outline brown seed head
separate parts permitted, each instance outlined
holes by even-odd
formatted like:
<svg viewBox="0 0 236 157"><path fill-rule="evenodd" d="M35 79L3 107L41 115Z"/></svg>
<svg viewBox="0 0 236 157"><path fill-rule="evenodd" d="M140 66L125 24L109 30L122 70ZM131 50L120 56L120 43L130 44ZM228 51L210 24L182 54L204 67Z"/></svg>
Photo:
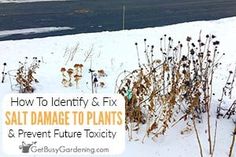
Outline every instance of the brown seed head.
<svg viewBox="0 0 236 157"><path fill-rule="evenodd" d="M74 74L75 81L77 81L81 79L83 77L80 75L76 74L75 76Z"/></svg>
<svg viewBox="0 0 236 157"><path fill-rule="evenodd" d="M67 72L70 76L73 72L73 69L69 68L67 71Z"/></svg>
<svg viewBox="0 0 236 157"><path fill-rule="evenodd" d="M75 64L74 67L74 68L78 68L79 66L79 64Z"/></svg>
<svg viewBox="0 0 236 157"><path fill-rule="evenodd" d="M66 70L63 66L61 69L61 72L65 72Z"/></svg>

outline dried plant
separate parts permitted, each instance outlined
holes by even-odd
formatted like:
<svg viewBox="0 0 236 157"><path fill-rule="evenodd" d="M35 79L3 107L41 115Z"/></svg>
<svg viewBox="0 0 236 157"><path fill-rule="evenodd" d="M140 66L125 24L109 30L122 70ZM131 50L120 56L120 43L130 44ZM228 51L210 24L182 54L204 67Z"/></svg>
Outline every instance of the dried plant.
<svg viewBox="0 0 236 157"><path fill-rule="evenodd" d="M232 115L235 115L236 111L236 100L233 101L232 105L230 105L227 109L226 107L222 107L222 104L224 100L228 97L230 99L232 98L232 94L235 80L236 76L236 66L234 72L233 71L229 71L229 73L225 84L222 90L221 98L219 99L218 100L219 103L217 109L217 118L223 117L224 119L227 115L228 120Z"/></svg>
<svg viewBox="0 0 236 157"><path fill-rule="evenodd" d="M236 135L236 121L233 121L234 125L234 130L232 134L232 141L230 147L229 153L229 157L233 157L233 152L235 143Z"/></svg>
<svg viewBox="0 0 236 157"><path fill-rule="evenodd" d="M92 59L93 53L92 53L94 48L93 44L90 49L89 51L88 49L88 51L84 53L85 58L84 61L85 62L89 59L93 60ZM90 66L90 68L91 68L91 67Z"/></svg>
<svg viewBox="0 0 236 157"><path fill-rule="evenodd" d="M146 63L142 64L139 57L140 53L138 47L138 43L135 43L138 61L138 69L131 71L122 78L116 81L120 80L118 87L118 92L124 96L126 104L126 128L130 131L138 130L142 124L146 124L146 133L145 137L151 135L155 138L165 134L168 128L176 124L182 120L189 121L193 118L201 122L203 113L207 114L209 148L210 154L212 154L211 131L210 117L211 101L213 93L212 91L213 77L215 69L221 64L219 61L224 54L220 54L218 50L219 41L217 41L215 35L206 35L205 40L201 40L201 32L196 45L190 36L186 38L187 44L187 52L182 52L183 44L180 42L175 46L172 38L165 35L160 40L160 51L162 55L162 59L158 59L154 58L154 53L157 53L153 45L147 45L147 39L144 39L144 53L146 57Z"/></svg>
<svg viewBox="0 0 236 157"><path fill-rule="evenodd" d="M79 44L78 42L75 46L69 49L70 48L66 48L65 52L63 57L67 57L65 65L68 65L66 64L70 61L73 61L74 58L76 53L78 52L79 48Z"/></svg>
<svg viewBox="0 0 236 157"><path fill-rule="evenodd" d="M76 74L75 76L74 74L74 80L76 83L76 88L78 88L79 84L80 79L81 81L82 75L80 75Z"/></svg>
<svg viewBox="0 0 236 157"><path fill-rule="evenodd" d="M75 82L76 86L77 89L79 86L79 82L82 78L83 68L83 64L74 64L73 68L75 69L70 68L66 69L65 67L62 67L60 71L61 71L62 75L62 80L61 84L62 83L64 87L71 87L73 86L73 82Z"/></svg>
<svg viewBox="0 0 236 157"><path fill-rule="evenodd" d="M30 65L28 62L28 57L25 57L25 61L23 62L19 62L19 68L17 70L15 77L17 83L19 87L19 92L22 93L33 93L35 89L34 87L34 83L38 83L39 81L35 78L36 70L37 69L39 68L40 64L41 61L36 58L38 57L34 57L32 62Z"/></svg>
<svg viewBox="0 0 236 157"><path fill-rule="evenodd" d="M234 100L232 104L228 109L223 117L224 119L227 115L228 120L232 115L235 115L236 113L236 100Z"/></svg>
<svg viewBox="0 0 236 157"><path fill-rule="evenodd" d="M69 87L73 86L72 81L72 76L74 72L75 71L71 68L70 67L67 71L68 76L69 78L68 83L69 81Z"/></svg>
<svg viewBox="0 0 236 157"><path fill-rule="evenodd" d="M104 88L106 84L105 83L101 81L99 85L100 85L101 88Z"/></svg>
<svg viewBox="0 0 236 157"><path fill-rule="evenodd" d="M105 88L106 86L104 85L106 85L104 81L103 79L102 81L102 78L107 76L104 70L99 70L89 69L89 71L91 78L90 76L91 86L91 92L93 93L97 93L98 91L99 86L101 88ZM89 84L89 82L86 83Z"/></svg>
<svg viewBox="0 0 236 157"><path fill-rule="evenodd" d="M107 76L106 72L102 69L98 70L97 71L98 77L106 77Z"/></svg>
<svg viewBox="0 0 236 157"><path fill-rule="evenodd" d="M6 70L7 63L3 63L2 77L1 82L2 83L4 83L6 75L7 75Z"/></svg>
<svg viewBox="0 0 236 157"><path fill-rule="evenodd" d="M203 157L203 151L202 146L199 135L195 120L195 118L192 118L192 122L193 122L194 129L196 136L199 148L200 154L201 157ZM194 116L193 115L193 117L194 117Z"/></svg>
<svg viewBox="0 0 236 157"><path fill-rule="evenodd" d="M75 64L74 66L76 74L80 73L81 75L83 72L83 64Z"/></svg>
<svg viewBox="0 0 236 157"><path fill-rule="evenodd" d="M98 83L99 81L98 80L97 73L93 73L92 78L92 85L94 90L93 93L97 93Z"/></svg>

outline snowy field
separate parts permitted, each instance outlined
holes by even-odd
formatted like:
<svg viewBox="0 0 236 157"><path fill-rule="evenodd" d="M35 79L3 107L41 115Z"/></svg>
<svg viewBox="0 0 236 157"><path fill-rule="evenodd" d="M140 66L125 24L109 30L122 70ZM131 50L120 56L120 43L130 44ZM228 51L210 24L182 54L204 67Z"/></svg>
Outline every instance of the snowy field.
<svg viewBox="0 0 236 157"><path fill-rule="evenodd" d="M26 56L29 61L34 57L38 57L41 61L40 67L37 71L37 78L40 82L35 85L35 92L40 93L67 93L92 92L88 80L90 79L89 68L98 70L103 68L108 76L101 79L105 84L104 88L98 87L98 93L114 93L116 80L119 74L125 70L132 70L138 68L138 63L135 42L139 43L139 51L143 52L144 48L143 39L146 38L149 45L155 45L154 52L155 57L161 57L160 50L159 39L165 34L173 38L175 43L181 41L183 45L186 50L186 37L191 36L193 40L197 42L201 29L203 37L207 34L214 34L220 42L219 51L226 54L221 60L222 64L215 72L214 91L216 93L213 99L213 106L217 104L217 100L220 98L222 89L227 78L229 69L234 71L236 63L236 48L235 44L236 24L236 17L211 21L204 21L185 23L161 27L111 32L92 33L62 36L28 40L8 41L4 41L0 42L0 66L1 70L3 63L7 63L6 71L16 70L19 66L18 61L24 62ZM148 137L143 144L141 142L143 135L140 131L131 142L127 139L125 152L119 156L150 157L199 157L199 150L194 131L181 135L180 133L186 123L179 123L174 127L169 129L165 136L160 137L154 141ZM219 119L216 145L214 157L227 157L232 135L233 127L232 119ZM75 63L81 63L84 65L83 76L78 88L74 87L63 87L62 82L62 75L60 71L62 67L71 68ZM208 156L208 148L206 126L205 124L197 124L201 138L202 138L204 156ZM0 83L0 97L3 98L7 93L17 92L15 88L11 89L10 78L7 74L5 83ZM234 88L232 100L228 100L229 103L236 99L235 88ZM70 58L70 52L76 49L72 61ZM216 115L214 106L213 107L212 114L212 121ZM142 52L139 58L144 61L145 56ZM92 55L87 59L88 53ZM234 150L234 157L236 157L236 154Z"/></svg>

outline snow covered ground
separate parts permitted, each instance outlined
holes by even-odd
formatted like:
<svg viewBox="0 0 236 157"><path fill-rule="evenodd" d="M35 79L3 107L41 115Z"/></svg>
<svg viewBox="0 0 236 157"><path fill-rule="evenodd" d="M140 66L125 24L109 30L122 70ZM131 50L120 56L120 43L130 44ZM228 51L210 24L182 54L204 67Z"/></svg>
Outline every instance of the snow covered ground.
<svg viewBox="0 0 236 157"><path fill-rule="evenodd" d="M146 38L148 44L155 45L154 51L156 57L162 57L158 50L160 49L159 40L165 33L173 38L175 43L181 40L185 49L186 47L186 37L191 36L196 43L201 29L203 37L207 34L214 34L220 42L219 51L226 53L222 60L222 65L215 72L214 92L217 94L213 97L213 105L217 106L217 101L220 97L222 89L227 78L228 70L234 70L236 63L236 48L235 44L236 24L236 17L211 21L204 21L185 23L161 27L111 32L92 33L52 37L39 39L11 41L4 41L0 42L0 69L5 61L7 64L6 71L15 70L19 67L18 62L25 60L25 57L31 58L36 57L42 60L40 67L37 71L37 78L39 82L36 86L36 92L41 93L55 93L92 92L88 81L90 77L88 70L91 65L90 59L86 60L86 56L90 51L92 55L92 69L104 69L108 76L102 79L105 83L105 88L98 88L98 93L114 93L116 78L123 70L132 70L138 67L138 63L136 53L135 42L139 43L139 49L142 53L144 46L143 39ZM133 141L127 141L125 152L121 156L130 156L141 157L145 156L152 157L184 157L188 156L195 157L199 157L199 150L194 132L193 131L183 135L180 134L186 123L179 123L178 125L168 130L165 136L163 136L154 141L150 138L145 139L145 143L141 143L143 135L141 132L136 135ZM233 128L232 120L220 119L218 127L217 140L215 152L215 157L227 157L229 150ZM76 63L80 63L84 64L83 77L77 90L76 87L65 88L61 83L62 78L60 70L63 66L67 68L71 67ZM208 156L206 126L205 124L197 124L198 126L203 145L204 156ZM16 92L11 90L9 77L7 76L5 82L0 84L0 98L9 93ZM72 52L77 46L77 50L73 59L68 61L69 52ZM144 54L141 54L141 61L144 61ZM212 110L212 118L216 115L214 110ZM232 100L236 98L235 89ZM235 150L234 157L236 156Z"/></svg>

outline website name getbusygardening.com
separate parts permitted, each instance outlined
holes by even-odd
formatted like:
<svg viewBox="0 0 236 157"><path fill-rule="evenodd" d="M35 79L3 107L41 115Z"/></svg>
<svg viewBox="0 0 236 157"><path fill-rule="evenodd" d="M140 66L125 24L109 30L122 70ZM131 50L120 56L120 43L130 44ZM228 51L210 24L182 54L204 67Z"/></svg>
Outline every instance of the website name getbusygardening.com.
<svg viewBox="0 0 236 157"><path fill-rule="evenodd" d="M69 153L78 154L101 154L105 153L105 154L109 153L109 148L86 148L88 147L83 148L76 146L73 148L64 146L60 146L56 148L51 147L47 146L42 146L40 147L36 146L32 146L30 149L29 153L35 153L40 154L38 153L52 154L50 153L57 154Z"/></svg>

